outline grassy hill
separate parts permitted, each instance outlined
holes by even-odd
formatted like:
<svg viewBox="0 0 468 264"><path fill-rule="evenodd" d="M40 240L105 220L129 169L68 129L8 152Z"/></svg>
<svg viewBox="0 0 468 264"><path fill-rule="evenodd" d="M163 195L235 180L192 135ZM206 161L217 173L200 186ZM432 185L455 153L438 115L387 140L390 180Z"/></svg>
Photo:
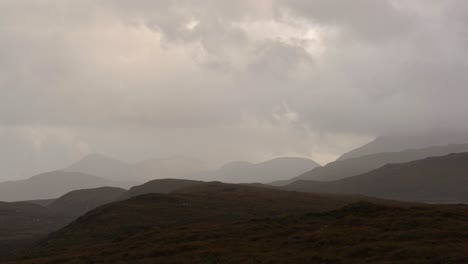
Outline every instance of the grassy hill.
<svg viewBox="0 0 468 264"><path fill-rule="evenodd" d="M99 187L101 188L86 189L73 191L68 193L57 199L47 206L51 210L73 217L77 217L82 215L87 212L97 207L114 201L125 193L127 191L125 189L113 187Z"/></svg>
<svg viewBox="0 0 468 264"><path fill-rule="evenodd" d="M103 206L88 213L65 228L53 234L34 247L28 254L10 263L197 263L463 263L468 261L468 209L463 206L434 206L397 203L356 197L289 192L255 187L212 183L188 188L172 194L150 194Z"/></svg>

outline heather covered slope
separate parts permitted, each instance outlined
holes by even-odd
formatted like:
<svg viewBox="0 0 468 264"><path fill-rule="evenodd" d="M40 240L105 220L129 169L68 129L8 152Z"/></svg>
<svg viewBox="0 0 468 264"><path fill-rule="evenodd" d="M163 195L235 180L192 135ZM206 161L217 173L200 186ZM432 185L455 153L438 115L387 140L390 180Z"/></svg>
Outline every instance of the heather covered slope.
<svg viewBox="0 0 468 264"><path fill-rule="evenodd" d="M0 262L6 257L15 254L18 250L23 249L51 232L56 230L66 224L70 220L66 217L52 212L46 208L35 204L23 202L16 202L12 203L0 202Z"/></svg>
<svg viewBox="0 0 468 264"><path fill-rule="evenodd" d="M270 189L214 183L189 188L174 194L148 194L97 208L63 229L53 234L38 244L27 254L11 263L182 263L462 263L468 261L468 212L465 206L433 206L404 204L373 200L375 203L357 202L364 198L279 191Z"/></svg>
<svg viewBox="0 0 468 264"><path fill-rule="evenodd" d="M391 152L379 153L350 159L340 160L330 163L323 167L319 167L296 177L284 183L285 184L298 180L332 181L362 174L381 167L387 164L396 163L402 163L422 159L429 157L442 156L454 153L468 152L468 144L462 144L456 145L436 146L420 149L414 149L397 152Z"/></svg>
<svg viewBox="0 0 468 264"><path fill-rule="evenodd" d="M358 194L376 197L410 201L437 202L468 202L468 162L468 153L459 153L438 157L433 157L401 164L390 164L370 172L360 175L336 181L328 182L309 181L303 180L297 181L283 187L284 189L297 191Z"/></svg>

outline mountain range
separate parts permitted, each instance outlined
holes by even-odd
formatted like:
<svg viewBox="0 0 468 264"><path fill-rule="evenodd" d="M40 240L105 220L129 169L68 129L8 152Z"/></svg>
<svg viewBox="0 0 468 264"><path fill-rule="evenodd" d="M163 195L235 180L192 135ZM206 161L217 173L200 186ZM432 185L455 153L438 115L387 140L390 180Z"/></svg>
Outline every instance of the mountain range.
<svg viewBox="0 0 468 264"><path fill-rule="evenodd" d="M412 149L399 152L386 152L368 155L360 157L334 161L322 167L318 167L310 171L286 181L273 182L273 184L278 186L285 185L298 180L306 180L331 181L345 178L365 173L391 163L402 163L422 159L429 157L442 156L453 153L457 153L468 152L468 144L451 144L453 145L440 146L436 146L419 149Z"/></svg>
<svg viewBox="0 0 468 264"><path fill-rule="evenodd" d="M35 200L57 198L71 191L82 189L86 189L107 186L127 188L133 185L133 183L114 181L109 180L92 175L76 172L54 171L52 172L40 174L24 180L12 181L0 183L0 201L16 201Z"/></svg>
<svg viewBox="0 0 468 264"><path fill-rule="evenodd" d="M420 160L397 164L388 164L378 169L356 176L350 177L335 181L326 182L303 180L296 181L281 188L289 190L319 193L329 193L356 194L397 200L427 202L432 203L468 203L468 165L468 153L457 153L439 157L432 157Z"/></svg>
<svg viewBox="0 0 468 264"><path fill-rule="evenodd" d="M292 157L281 157L259 163L239 162L235 162L229 163L216 170L200 172L192 178L207 181L219 181L229 183L268 183L274 181L285 180L291 178L291 176L299 175L305 172L320 166L320 165L312 160L306 158Z"/></svg>
<svg viewBox="0 0 468 264"><path fill-rule="evenodd" d="M201 171L206 170L206 166L201 162L197 160L183 157L176 157L157 159L146 160L133 164L128 163L100 154L91 154L84 157L84 158L64 169L66 171L80 172L89 174L115 181L129 181L139 183L143 183L150 180L161 178L184 178Z"/></svg>
<svg viewBox="0 0 468 264"><path fill-rule="evenodd" d="M425 148L429 146L456 144L463 144L468 142L468 133L444 132L428 132L424 134L407 134L384 136L377 137L376 139L366 144L341 155L337 160L343 160L351 158L355 158L368 155L385 152L399 152L404 150Z"/></svg>

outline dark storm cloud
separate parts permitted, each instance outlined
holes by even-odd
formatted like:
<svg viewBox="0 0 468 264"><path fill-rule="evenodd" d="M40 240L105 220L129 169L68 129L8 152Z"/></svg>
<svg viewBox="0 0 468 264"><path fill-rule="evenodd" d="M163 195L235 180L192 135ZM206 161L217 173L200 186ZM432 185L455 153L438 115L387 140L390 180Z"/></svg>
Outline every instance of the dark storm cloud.
<svg viewBox="0 0 468 264"><path fill-rule="evenodd" d="M27 164L34 156L35 164L49 164L28 172L61 166L90 151L98 151L129 160L176 154L195 156L217 164L232 159L258 160L281 155L309 156L323 162L329 161L341 153L377 135L432 130L467 130L468 126L463 120L468 112L466 82L467 57L466 52L468 22L464 1L379 1L367 0L345 1L318 0L196 1L46 1L12 1L0 1L0 122L2 142L14 142L7 147L23 149L26 155L13 155L0 168L6 174L13 175L18 164ZM3 149L0 157L7 157L10 151Z"/></svg>

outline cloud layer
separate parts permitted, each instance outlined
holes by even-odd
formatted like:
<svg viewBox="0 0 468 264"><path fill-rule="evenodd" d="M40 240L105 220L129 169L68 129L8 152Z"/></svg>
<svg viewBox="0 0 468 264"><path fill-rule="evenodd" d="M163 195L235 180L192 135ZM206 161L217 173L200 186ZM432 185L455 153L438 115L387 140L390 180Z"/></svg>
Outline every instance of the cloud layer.
<svg viewBox="0 0 468 264"><path fill-rule="evenodd" d="M466 55L468 20L465 1L452 0L435 3L424 1L325 0L157 1L142 0L62 1L57 0L23 1L6 0L0 2L0 132L1 151L0 178L15 178L62 166L89 152L103 152L128 161L171 155L194 156L214 164L236 159L259 160L285 155L307 156L323 163L333 160L337 155L378 135L436 130L466 131L468 124L464 120L468 112L467 66L468 60Z"/></svg>

